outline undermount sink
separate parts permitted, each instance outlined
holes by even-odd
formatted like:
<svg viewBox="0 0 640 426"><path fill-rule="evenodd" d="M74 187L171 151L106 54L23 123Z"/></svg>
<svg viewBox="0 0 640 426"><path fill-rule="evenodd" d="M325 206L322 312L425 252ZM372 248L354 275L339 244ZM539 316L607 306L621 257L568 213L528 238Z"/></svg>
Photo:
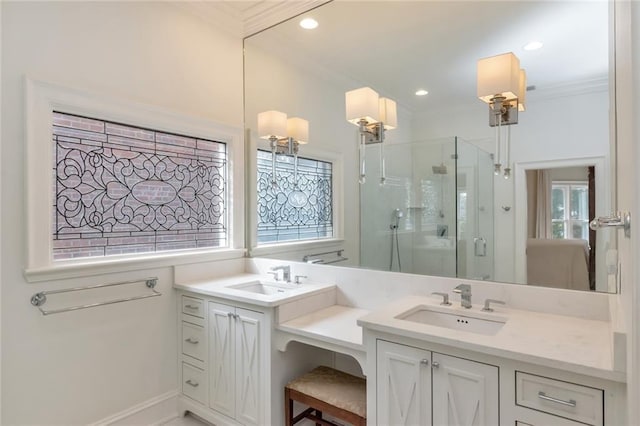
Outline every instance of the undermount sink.
<svg viewBox="0 0 640 426"><path fill-rule="evenodd" d="M272 295L276 294L285 293L296 288L289 285L273 283L266 283L259 281L253 281L251 282L238 284L230 286L228 288L254 293L266 295Z"/></svg>
<svg viewBox="0 0 640 426"><path fill-rule="evenodd" d="M440 327L471 332L486 335L495 335L504 325L506 320L500 318L490 319L476 317L468 315L463 315L452 312L450 313L433 310L426 307L418 307L410 310L395 317L398 319Z"/></svg>

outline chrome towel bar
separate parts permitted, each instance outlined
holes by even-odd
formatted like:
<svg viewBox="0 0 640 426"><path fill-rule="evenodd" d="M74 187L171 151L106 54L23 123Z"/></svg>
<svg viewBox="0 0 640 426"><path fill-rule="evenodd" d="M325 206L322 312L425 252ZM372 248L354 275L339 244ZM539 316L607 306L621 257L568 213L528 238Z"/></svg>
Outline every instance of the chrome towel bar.
<svg viewBox="0 0 640 426"><path fill-rule="evenodd" d="M306 255L302 258L302 261L307 263L326 264L349 260L341 255L345 249L340 249L326 252ZM335 254L338 259L332 259L328 261L322 258L324 255Z"/></svg>
<svg viewBox="0 0 640 426"><path fill-rule="evenodd" d="M43 315L48 315L106 305L158 296L162 295L155 288L158 278L156 277L151 277L142 279L108 284L103 284L65 289L39 292L33 295L30 300L32 305L38 308ZM151 294L129 297L84 305L52 310L45 310L41 308L47 301L47 295L87 290L137 283L139 282L145 282L145 284L152 292Z"/></svg>

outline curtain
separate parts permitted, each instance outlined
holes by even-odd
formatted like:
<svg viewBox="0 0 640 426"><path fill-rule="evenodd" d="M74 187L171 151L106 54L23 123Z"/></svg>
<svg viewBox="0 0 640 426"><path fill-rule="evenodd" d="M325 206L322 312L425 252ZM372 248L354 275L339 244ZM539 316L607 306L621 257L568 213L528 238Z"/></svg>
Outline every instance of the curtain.
<svg viewBox="0 0 640 426"><path fill-rule="evenodd" d="M536 238L551 238L551 180L550 171L545 169L539 169L537 173L536 209Z"/></svg>
<svg viewBox="0 0 640 426"><path fill-rule="evenodd" d="M526 175L527 183L528 237L541 239L551 238L551 179L549 170L540 169L538 170L527 170Z"/></svg>

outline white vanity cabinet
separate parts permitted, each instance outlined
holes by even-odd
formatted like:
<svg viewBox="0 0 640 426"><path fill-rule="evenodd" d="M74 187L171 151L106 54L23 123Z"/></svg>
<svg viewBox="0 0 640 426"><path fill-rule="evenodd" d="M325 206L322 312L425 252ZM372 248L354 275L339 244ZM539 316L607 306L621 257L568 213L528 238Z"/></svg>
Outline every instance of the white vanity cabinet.
<svg viewBox="0 0 640 426"><path fill-rule="evenodd" d="M378 420L378 425L427 425L431 423L431 353L428 351L404 345L378 340L377 347L376 389L377 393L376 403Z"/></svg>
<svg viewBox="0 0 640 426"><path fill-rule="evenodd" d="M268 350L267 332L263 313L209 301L208 306L209 345L209 406L245 425L260 425L265 423L263 416L263 405L269 401L263 393L265 372L264 355Z"/></svg>
<svg viewBox="0 0 640 426"><path fill-rule="evenodd" d="M552 367L507 358L385 332L365 330L365 343L367 347L367 381L368 423L376 426L417 425L447 426L451 425L490 426L619 426L629 424L626 420L624 406L626 392L624 383L579 374Z"/></svg>
<svg viewBox="0 0 640 426"><path fill-rule="evenodd" d="M377 339L376 398L378 425L499 425L499 392L498 367L409 346Z"/></svg>
<svg viewBox="0 0 640 426"><path fill-rule="evenodd" d="M217 425L240 425L253 426L270 424L271 409L268 393L271 379L270 364L270 335L272 314L270 310L246 304L231 302L222 299L187 293L179 296L180 334L179 347L182 397L180 401L182 411L190 411Z"/></svg>

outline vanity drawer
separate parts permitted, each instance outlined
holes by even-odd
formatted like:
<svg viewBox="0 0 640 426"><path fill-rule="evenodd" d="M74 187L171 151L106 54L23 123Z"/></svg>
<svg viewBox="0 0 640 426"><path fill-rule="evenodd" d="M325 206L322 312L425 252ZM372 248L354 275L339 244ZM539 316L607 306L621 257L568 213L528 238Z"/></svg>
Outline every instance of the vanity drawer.
<svg viewBox="0 0 640 426"><path fill-rule="evenodd" d="M197 317L204 318L204 304L203 300L187 296L182 296L182 312L186 314L192 315Z"/></svg>
<svg viewBox="0 0 640 426"><path fill-rule="evenodd" d="M201 361L205 361L206 350L206 346L204 328L199 326L184 322L182 324L182 353L197 359Z"/></svg>
<svg viewBox="0 0 640 426"><path fill-rule="evenodd" d="M603 390L520 372L516 372L516 404L522 406L569 419L590 425L603 426L604 411L603 402L604 394Z"/></svg>
<svg viewBox="0 0 640 426"><path fill-rule="evenodd" d="M206 391L205 372L188 364L184 363L182 365L182 393L187 396L205 405L206 397Z"/></svg>

